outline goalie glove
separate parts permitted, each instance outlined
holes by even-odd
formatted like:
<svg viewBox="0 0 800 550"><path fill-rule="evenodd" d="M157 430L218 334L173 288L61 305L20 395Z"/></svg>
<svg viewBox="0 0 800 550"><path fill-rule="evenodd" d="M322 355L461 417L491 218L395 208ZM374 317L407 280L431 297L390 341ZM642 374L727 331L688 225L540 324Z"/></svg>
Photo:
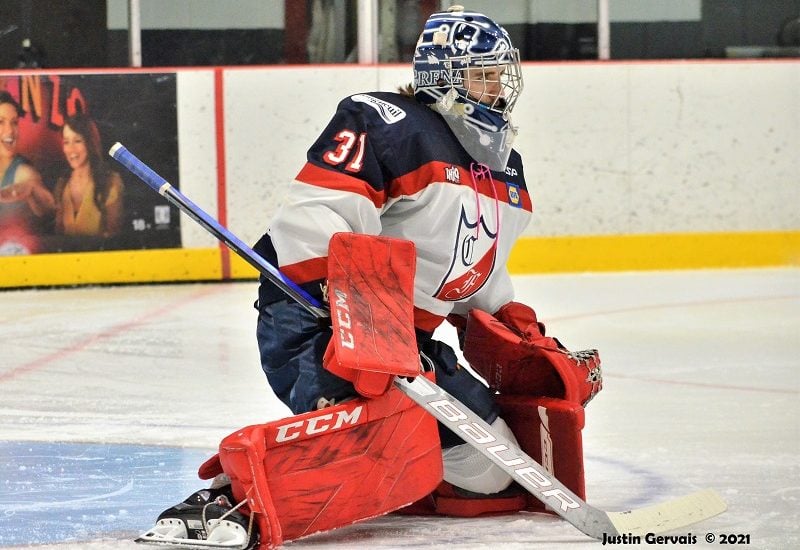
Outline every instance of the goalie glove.
<svg viewBox="0 0 800 550"><path fill-rule="evenodd" d="M479 310L472 310L468 315L463 352L472 367L485 378L490 387L502 394L552 397L562 399L585 406L602 388L601 362L597 350L569 351L554 338L545 336L545 326L539 322L533 309L519 302L509 302L493 315Z"/></svg>

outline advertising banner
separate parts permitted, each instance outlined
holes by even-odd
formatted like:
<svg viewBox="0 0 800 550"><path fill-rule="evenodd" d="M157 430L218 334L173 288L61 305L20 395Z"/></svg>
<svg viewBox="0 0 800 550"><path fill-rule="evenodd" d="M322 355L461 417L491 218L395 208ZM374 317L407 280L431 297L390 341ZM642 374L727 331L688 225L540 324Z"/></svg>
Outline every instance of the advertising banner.
<svg viewBox="0 0 800 550"><path fill-rule="evenodd" d="M157 166L164 177L177 186L178 165L176 75L172 73L78 74L29 74L0 76L0 256L48 253L173 248L181 247L179 216L165 200L137 181L106 154L111 145L118 141L135 150L147 162Z"/></svg>

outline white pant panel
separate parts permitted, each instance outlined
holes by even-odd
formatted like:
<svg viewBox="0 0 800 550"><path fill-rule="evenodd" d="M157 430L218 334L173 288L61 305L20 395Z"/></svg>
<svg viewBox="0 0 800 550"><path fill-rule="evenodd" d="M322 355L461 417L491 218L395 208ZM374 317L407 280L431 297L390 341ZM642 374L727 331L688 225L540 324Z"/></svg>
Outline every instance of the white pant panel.
<svg viewBox="0 0 800 550"><path fill-rule="evenodd" d="M453 485L477 493L490 494L505 490L512 482L512 478L503 470L492 462L471 445L467 443L443 450L444 480ZM497 434L505 437L517 445L517 441L512 432L503 419L498 417L491 425Z"/></svg>

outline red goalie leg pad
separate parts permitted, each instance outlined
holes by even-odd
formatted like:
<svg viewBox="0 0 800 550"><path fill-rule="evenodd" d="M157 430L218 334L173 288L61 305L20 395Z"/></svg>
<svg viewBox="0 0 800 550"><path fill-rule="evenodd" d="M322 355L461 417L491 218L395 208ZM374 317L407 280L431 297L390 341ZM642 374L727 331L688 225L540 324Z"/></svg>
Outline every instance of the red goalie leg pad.
<svg viewBox="0 0 800 550"><path fill-rule="evenodd" d="M523 451L537 461L579 497L585 500L585 482L582 440L582 431L585 421L584 409L578 404L555 398L538 398L526 396L501 396L497 396L497 402L501 410L501 415L513 432ZM528 495L528 503L526 509L530 511L547 511L542 503L532 495Z"/></svg>
<svg viewBox="0 0 800 550"><path fill-rule="evenodd" d="M398 512L405 515L439 515L455 517L472 517L515 513L525 509L527 505L527 497L523 490L515 486L499 493L487 495L467 492L449 483L442 481L434 492Z"/></svg>
<svg viewBox="0 0 800 550"><path fill-rule="evenodd" d="M385 393L389 388L395 375L413 377L420 373L420 367L413 318L413 294L416 257L414 243L406 240L351 233L337 233L330 239L328 255L328 294L333 332L332 343L325 355L324 368L351 382L362 396L373 397Z"/></svg>
<svg viewBox="0 0 800 550"><path fill-rule="evenodd" d="M272 548L284 542L384 514L405 506L431 492L442 480L442 458L435 419L393 387L382 396L369 400L357 399L334 406L265 424L246 427L226 437L220 444L219 461L224 471L231 479L234 497L238 501L246 499L249 512L254 515L261 534L261 549Z"/></svg>

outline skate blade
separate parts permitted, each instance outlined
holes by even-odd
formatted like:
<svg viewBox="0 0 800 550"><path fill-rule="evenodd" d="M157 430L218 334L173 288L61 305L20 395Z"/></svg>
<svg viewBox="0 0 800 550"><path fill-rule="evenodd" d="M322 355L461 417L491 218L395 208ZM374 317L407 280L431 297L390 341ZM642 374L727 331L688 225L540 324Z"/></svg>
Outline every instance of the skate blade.
<svg viewBox="0 0 800 550"><path fill-rule="evenodd" d="M244 528L232 522L215 520L209 520L209 540L185 538L186 533L185 529L175 527L179 523L161 520L154 528L134 539L135 543L169 546L184 549L218 549L243 550L248 547L249 537Z"/></svg>
<svg viewBox="0 0 800 550"><path fill-rule="evenodd" d="M148 544L153 545L166 546L188 550L193 549L201 550L202 549L230 549L241 550L246 548L246 544L239 543L235 541L225 542L218 542L194 539L187 539L168 537L150 532L147 532L134 539L134 542L141 544Z"/></svg>

